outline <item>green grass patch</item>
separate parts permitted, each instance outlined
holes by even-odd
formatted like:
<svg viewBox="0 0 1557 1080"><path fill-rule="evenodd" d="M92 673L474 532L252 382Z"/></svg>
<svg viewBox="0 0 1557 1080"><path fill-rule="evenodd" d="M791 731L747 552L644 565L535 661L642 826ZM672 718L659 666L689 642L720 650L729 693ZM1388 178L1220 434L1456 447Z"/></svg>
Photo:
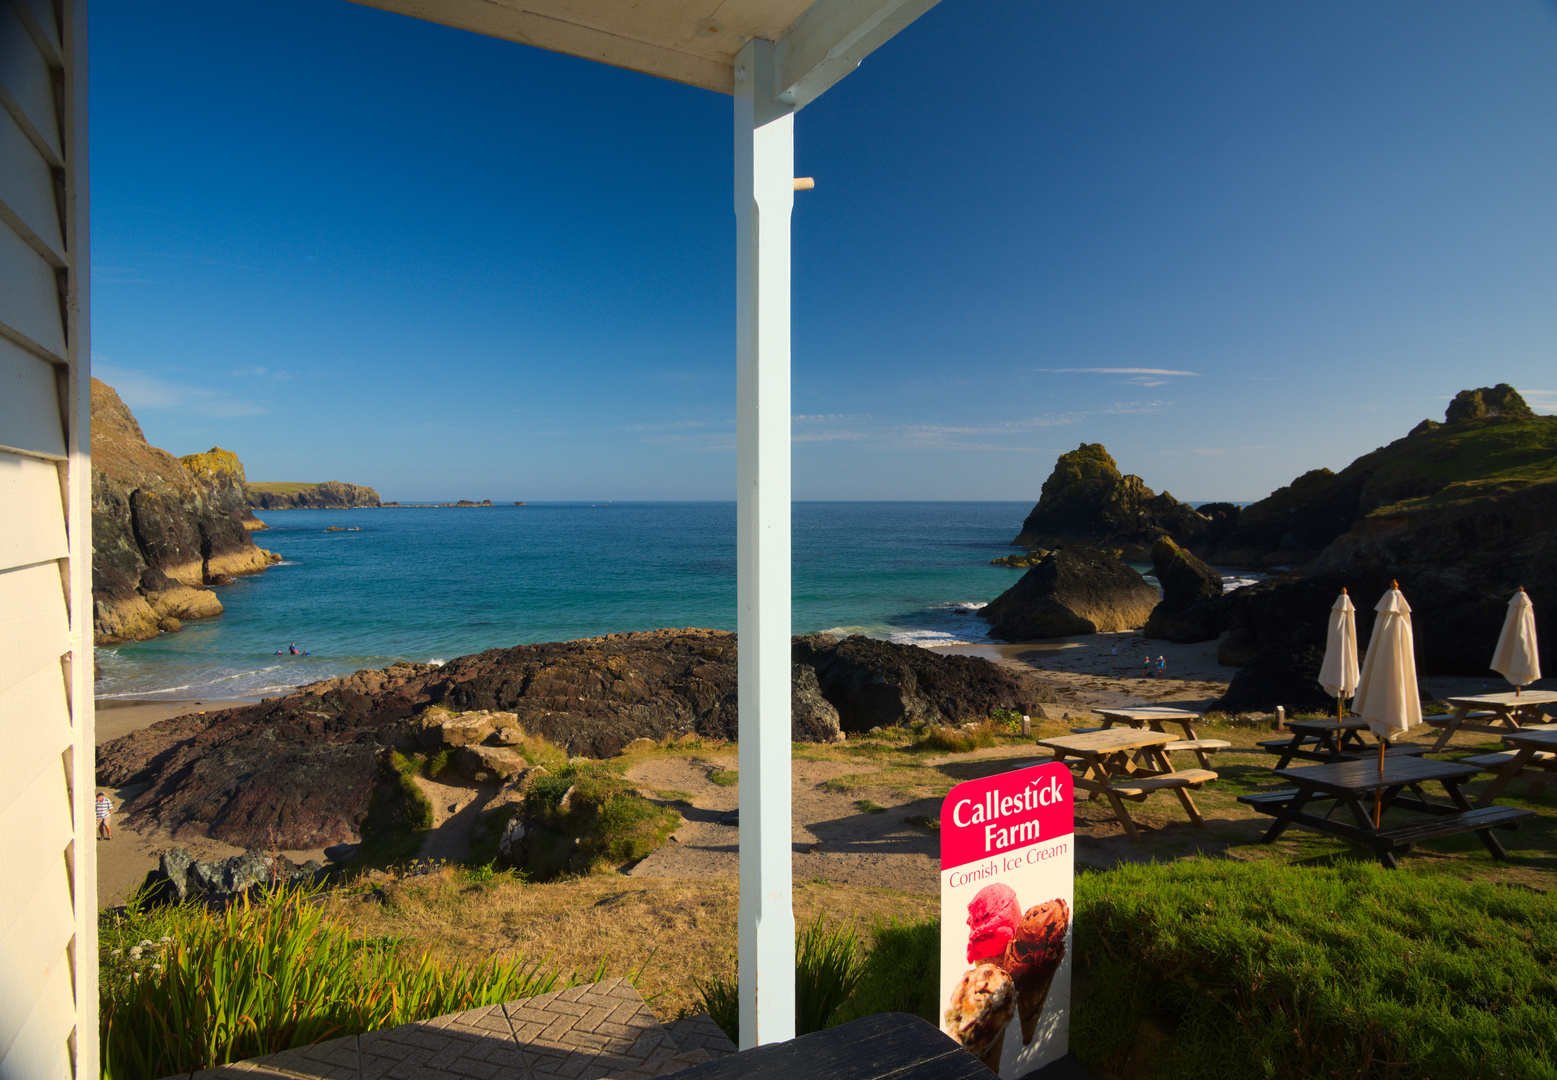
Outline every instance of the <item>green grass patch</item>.
<svg viewBox="0 0 1557 1080"><path fill-rule="evenodd" d="M652 789L657 797L677 804L692 807L694 797L691 793L678 789L657 789Z"/></svg>
<svg viewBox="0 0 1557 1080"><path fill-rule="evenodd" d="M854 804L855 808L862 813L880 814L886 812L887 808L867 798L855 800Z"/></svg>
<svg viewBox="0 0 1557 1080"><path fill-rule="evenodd" d="M726 787L735 786L738 782L738 770L720 768L716 768L707 773L707 779L714 784Z"/></svg>
<svg viewBox="0 0 1557 1080"><path fill-rule="evenodd" d="M969 728L960 728L945 725L926 727L920 740L914 744L914 749L927 752L964 753L996 745L995 734L986 723Z"/></svg>
<svg viewBox="0 0 1557 1080"><path fill-rule="evenodd" d="M520 868L541 881L569 873L584 874L606 865L618 865L643 858L659 848L682 821L678 813L641 796L634 785L605 764L590 762L570 762L534 782L526 794L522 812L529 826L522 842L524 853Z"/></svg>
<svg viewBox="0 0 1557 1080"><path fill-rule="evenodd" d="M1519 888L1467 882L1444 874L1384 870L1367 862L1331 867L1188 860L1171 864L1133 865L1077 878L1076 954L1089 969L1088 988L1072 1014L1071 1047L1083 1062L1098 1068L1119 1068L1146 1019L1172 1033L1156 1057L1158 1080L1222 1077L1301 1078L1327 1076L1411 1078L1557 1077L1557 906L1550 897Z"/></svg>
<svg viewBox="0 0 1557 1080"><path fill-rule="evenodd" d="M521 957L490 959L474 966L441 964L425 952L411 956L395 938L356 940L304 891L280 892L237 903L217 914L199 906L149 907L136 898L121 912L104 912L99 916L101 1075L112 1080L146 1080L206 1068L299 1046L560 989L582 981L576 973L565 978Z"/></svg>
<svg viewBox="0 0 1557 1080"><path fill-rule="evenodd" d="M454 752L452 748L444 747L428 758L425 765L425 774L429 779L434 779L452 765Z"/></svg>
<svg viewBox="0 0 1557 1080"><path fill-rule="evenodd" d="M941 819L924 814L913 814L904 818L905 823L918 827L930 832L939 832L941 828Z"/></svg>
<svg viewBox="0 0 1557 1080"><path fill-rule="evenodd" d="M941 1020L938 998L940 951L940 931L938 921L901 922L894 920L873 926L871 933L871 947L862 967L853 995L835 1014L832 1023L841 1023L882 1012L907 1012L920 1017L939 1027Z"/></svg>

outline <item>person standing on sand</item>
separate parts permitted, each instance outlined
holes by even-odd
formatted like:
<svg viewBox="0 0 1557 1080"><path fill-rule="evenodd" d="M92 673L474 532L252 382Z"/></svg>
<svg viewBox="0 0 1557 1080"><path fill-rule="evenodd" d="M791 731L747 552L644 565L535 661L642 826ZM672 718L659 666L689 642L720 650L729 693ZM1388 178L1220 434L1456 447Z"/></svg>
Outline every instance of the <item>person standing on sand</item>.
<svg viewBox="0 0 1557 1080"><path fill-rule="evenodd" d="M102 791L97 793L95 804L95 814L97 822L97 834L99 839L111 840L111 822L112 804L110 798Z"/></svg>
<svg viewBox="0 0 1557 1080"><path fill-rule="evenodd" d="M1152 661L1149 655L1144 658L1143 663L1142 678L1150 678L1152 675Z"/></svg>
<svg viewBox="0 0 1557 1080"><path fill-rule="evenodd" d="M1112 662L1114 666L1117 666L1118 660L1118 646L1116 642L1112 647L1111 652Z"/></svg>
<svg viewBox="0 0 1557 1080"><path fill-rule="evenodd" d="M1164 656L1160 655L1157 659L1157 678L1165 678L1166 670L1166 662Z"/></svg>

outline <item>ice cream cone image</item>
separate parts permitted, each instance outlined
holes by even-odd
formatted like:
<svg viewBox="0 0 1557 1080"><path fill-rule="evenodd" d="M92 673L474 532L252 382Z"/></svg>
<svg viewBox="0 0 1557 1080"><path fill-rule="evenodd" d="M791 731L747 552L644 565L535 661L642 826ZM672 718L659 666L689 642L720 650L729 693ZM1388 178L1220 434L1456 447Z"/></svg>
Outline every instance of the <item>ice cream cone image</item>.
<svg viewBox="0 0 1557 1080"><path fill-rule="evenodd" d="M979 1056L979 1060L994 1073L998 1074L1000 1070L1001 1059L1006 1031L1006 1027L1002 1027L988 1050Z"/></svg>
<svg viewBox="0 0 1557 1080"><path fill-rule="evenodd" d="M955 1040L994 1071L998 1072L1006 1029L1015 1015L1015 988L1011 978L1002 968L992 963L981 963L965 973L952 995L944 1017L944 1030Z"/></svg>
<svg viewBox="0 0 1557 1080"><path fill-rule="evenodd" d="M1031 1043L1056 973L1065 953L1065 940L1069 923L1068 905L1062 898L1029 908L1016 928L1012 939L1000 961L1000 966L1012 978L1016 1008L1021 1024L1024 1047Z"/></svg>

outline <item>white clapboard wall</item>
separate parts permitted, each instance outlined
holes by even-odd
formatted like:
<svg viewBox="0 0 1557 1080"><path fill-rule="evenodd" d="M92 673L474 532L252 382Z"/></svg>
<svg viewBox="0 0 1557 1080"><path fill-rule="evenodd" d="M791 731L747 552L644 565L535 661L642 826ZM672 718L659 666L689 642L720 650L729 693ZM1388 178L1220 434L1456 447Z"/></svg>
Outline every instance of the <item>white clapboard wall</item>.
<svg viewBox="0 0 1557 1080"><path fill-rule="evenodd" d="M96 858L92 807L93 756L88 302L85 5L75 0L0 0L0 748L0 1008L0 1080L97 1076Z"/></svg>

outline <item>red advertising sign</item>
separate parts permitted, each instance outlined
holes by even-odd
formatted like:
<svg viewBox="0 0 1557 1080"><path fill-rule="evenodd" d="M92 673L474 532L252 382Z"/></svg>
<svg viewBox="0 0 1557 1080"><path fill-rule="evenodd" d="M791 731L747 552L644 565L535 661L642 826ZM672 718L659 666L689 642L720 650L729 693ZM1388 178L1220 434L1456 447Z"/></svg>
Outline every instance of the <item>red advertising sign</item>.
<svg viewBox="0 0 1557 1080"><path fill-rule="evenodd" d="M943 1029L1006 1080L1015 1080L1066 1054L1068 1039L1074 812L1072 776L1066 767L1055 762L956 785L946 797L942 809L941 1001Z"/></svg>

